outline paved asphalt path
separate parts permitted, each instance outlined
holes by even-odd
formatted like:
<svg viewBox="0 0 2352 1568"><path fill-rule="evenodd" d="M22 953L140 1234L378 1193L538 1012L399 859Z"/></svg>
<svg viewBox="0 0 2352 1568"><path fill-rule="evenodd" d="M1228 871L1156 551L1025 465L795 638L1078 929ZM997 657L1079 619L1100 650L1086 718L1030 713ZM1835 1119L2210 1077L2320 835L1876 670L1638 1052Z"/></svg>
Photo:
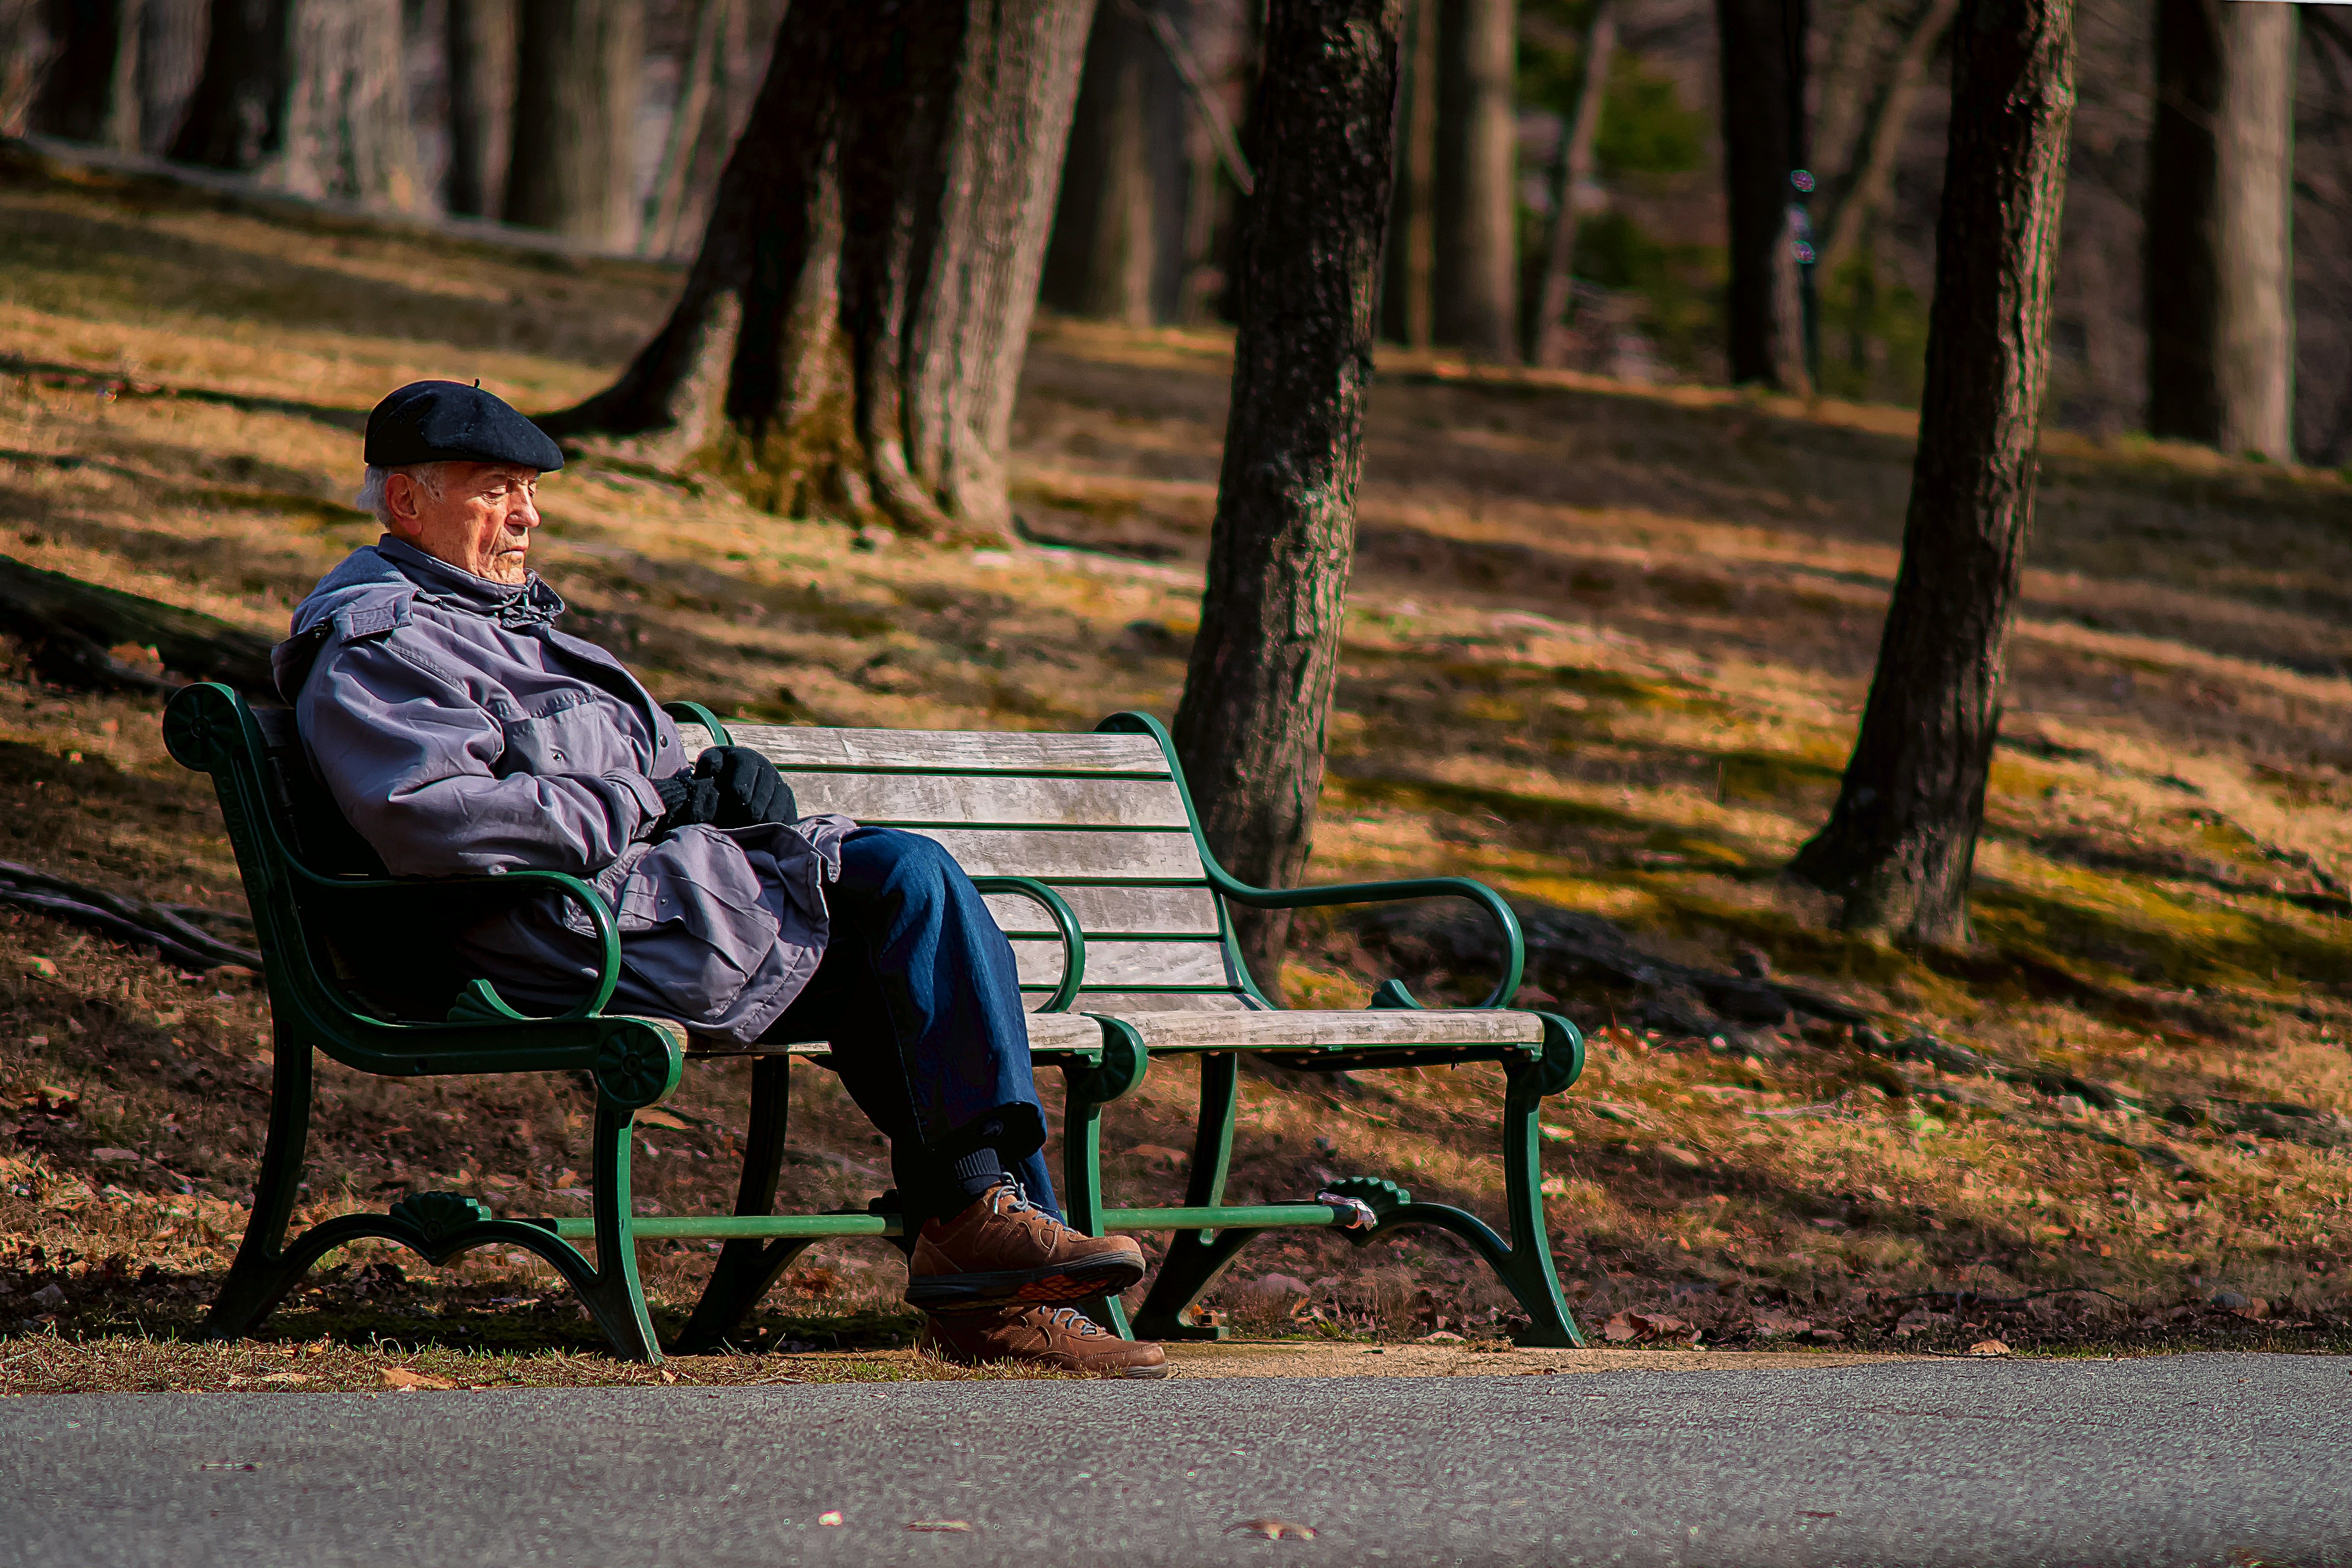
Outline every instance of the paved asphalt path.
<svg viewBox="0 0 2352 1568"><path fill-rule="evenodd" d="M1160 1384L1017 1383L385 1394L39 1396L0 1400L0 1563L32 1568L129 1565L572 1565L995 1564L1724 1564L2116 1565L2352 1564L2352 1364L2338 1359L2215 1354L2131 1362L1919 1362L1798 1370L1647 1371L1519 1377L1172 1380ZM1251 1538L1230 1527L1268 1514L1316 1527L1314 1541ZM952 1518L976 1526L970 1533L911 1532L909 1521Z"/></svg>

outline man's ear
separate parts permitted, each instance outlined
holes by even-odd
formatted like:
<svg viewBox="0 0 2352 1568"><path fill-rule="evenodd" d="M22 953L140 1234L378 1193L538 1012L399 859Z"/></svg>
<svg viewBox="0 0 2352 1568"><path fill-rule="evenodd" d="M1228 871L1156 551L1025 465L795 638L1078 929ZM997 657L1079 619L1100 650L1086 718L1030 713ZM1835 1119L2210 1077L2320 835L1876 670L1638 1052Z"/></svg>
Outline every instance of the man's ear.
<svg viewBox="0 0 2352 1568"><path fill-rule="evenodd" d="M386 477L384 495L392 531L397 535L413 538L422 531L417 511L417 480L407 473L394 472Z"/></svg>

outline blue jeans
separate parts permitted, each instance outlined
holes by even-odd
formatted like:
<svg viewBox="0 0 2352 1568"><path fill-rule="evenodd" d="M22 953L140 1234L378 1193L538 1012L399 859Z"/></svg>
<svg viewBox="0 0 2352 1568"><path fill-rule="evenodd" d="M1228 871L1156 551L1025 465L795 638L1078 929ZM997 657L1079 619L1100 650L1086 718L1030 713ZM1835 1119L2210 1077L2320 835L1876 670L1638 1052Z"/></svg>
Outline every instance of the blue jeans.
<svg viewBox="0 0 2352 1568"><path fill-rule="evenodd" d="M1060 1215L1043 1151L1045 1130L1031 1068L1028 1037L1013 951L971 880L948 852L925 837L868 826L853 831L843 842L840 876L826 890L832 925L827 948L809 984L761 1038L768 1042L829 1041L833 1064L851 1097L890 1142L893 1173L910 1229L925 1216L952 1215L970 1202L947 1172L954 1161L982 1147L993 1148L1038 1205Z"/></svg>

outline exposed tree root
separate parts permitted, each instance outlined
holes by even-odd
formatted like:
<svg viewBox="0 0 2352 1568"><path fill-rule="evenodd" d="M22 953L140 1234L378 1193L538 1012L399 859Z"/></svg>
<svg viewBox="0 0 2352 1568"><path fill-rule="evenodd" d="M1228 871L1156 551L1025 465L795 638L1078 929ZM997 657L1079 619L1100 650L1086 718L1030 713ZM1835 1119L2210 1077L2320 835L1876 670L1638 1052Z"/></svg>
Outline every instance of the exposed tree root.
<svg viewBox="0 0 2352 1568"><path fill-rule="evenodd" d="M88 583L0 556L0 622L25 642L37 673L57 684L85 689L168 692L178 687L166 672L194 679L218 679L275 701L277 694L269 666L270 640L198 612Z"/></svg>
<svg viewBox="0 0 2352 1568"><path fill-rule="evenodd" d="M194 922L200 920L250 926L249 920L231 913L127 899L22 865L0 861L0 902L88 927L113 939L155 948L160 957L194 973L234 963L259 973L264 963L260 953L219 940Z"/></svg>

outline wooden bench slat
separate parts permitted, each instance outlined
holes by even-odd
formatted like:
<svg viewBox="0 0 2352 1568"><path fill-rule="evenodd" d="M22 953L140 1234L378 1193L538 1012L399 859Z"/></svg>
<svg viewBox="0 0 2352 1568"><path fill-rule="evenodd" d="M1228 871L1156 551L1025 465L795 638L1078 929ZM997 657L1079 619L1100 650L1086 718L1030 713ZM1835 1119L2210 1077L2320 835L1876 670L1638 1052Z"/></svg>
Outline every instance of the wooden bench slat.
<svg viewBox="0 0 2352 1568"><path fill-rule="evenodd" d="M1033 1052L1092 1051L1101 1044L1101 1026L1090 1017L1076 1013L1047 1014L1032 1011L1027 1015L1030 1047ZM697 1037L688 1050L695 1057L775 1056L814 1057L828 1054L833 1047L829 1042L797 1042L737 1047L714 1046Z"/></svg>
<svg viewBox="0 0 2352 1568"><path fill-rule="evenodd" d="M1211 1014L1225 1016L1254 1010L1258 1005L1240 991L1187 992L1160 993L1129 991L1088 992L1082 994L1080 1005L1086 1013L1118 1016L1167 1013ZM1048 992L1024 992L1024 1002L1033 1011L1046 999Z"/></svg>
<svg viewBox="0 0 2352 1568"><path fill-rule="evenodd" d="M1088 938L1132 933L1215 935L1218 930L1214 896L1205 888L1128 888L1080 885L1056 889L1070 907ZM999 927L1010 934L1046 936L1057 934L1048 911L1036 900L1016 894L988 894L985 900Z"/></svg>
<svg viewBox="0 0 2352 1568"><path fill-rule="evenodd" d="M890 770L1108 773L1167 777L1168 764L1156 742L1145 735L840 729L730 723L728 727L736 743L754 748L779 765L856 771Z"/></svg>
<svg viewBox="0 0 2352 1568"><path fill-rule="evenodd" d="M917 827L909 829L942 844L970 876L1024 876L1051 883L1066 879L1089 879L1110 882L1202 879L1206 874L1190 832L1141 830L988 829Z"/></svg>
<svg viewBox="0 0 2352 1568"><path fill-rule="evenodd" d="M1084 989L1168 985L1201 985L1230 988L1236 983L1228 969L1223 942L1213 939L1197 942L1168 942L1088 941L1082 981ZM1051 986L1061 979L1064 971L1063 948L1059 941L1017 940L1012 942L1022 984Z"/></svg>
<svg viewBox="0 0 2352 1568"><path fill-rule="evenodd" d="M1138 1030L1148 1048L1157 1050L1277 1049L1402 1047L1427 1045L1540 1044L1544 1037L1542 1020L1537 1014L1502 1009L1452 1009L1334 1011L1292 1010L1217 1013L1191 1010L1154 1011L1140 1007L1114 1015ZM1088 996L1084 1004L1089 1013L1110 1014Z"/></svg>
<svg viewBox="0 0 2352 1568"><path fill-rule="evenodd" d="M864 823L893 826L982 824L998 825L1188 828L1190 820L1172 780L996 774L938 775L807 771L781 763L779 769L803 813L840 812Z"/></svg>

